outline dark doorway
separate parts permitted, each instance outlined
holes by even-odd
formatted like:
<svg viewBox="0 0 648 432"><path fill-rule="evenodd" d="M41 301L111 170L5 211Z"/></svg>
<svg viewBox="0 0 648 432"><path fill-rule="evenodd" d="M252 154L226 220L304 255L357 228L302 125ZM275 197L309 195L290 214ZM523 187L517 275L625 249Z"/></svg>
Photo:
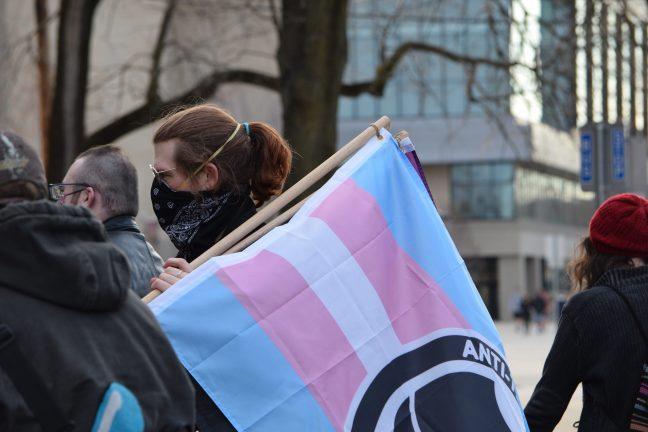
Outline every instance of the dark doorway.
<svg viewBox="0 0 648 432"><path fill-rule="evenodd" d="M493 320L499 319L498 289L497 274L497 259L488 257L486 258L481 257L479 258L469 258L465 259L465 263L478 291L482 298Z"/></svg>

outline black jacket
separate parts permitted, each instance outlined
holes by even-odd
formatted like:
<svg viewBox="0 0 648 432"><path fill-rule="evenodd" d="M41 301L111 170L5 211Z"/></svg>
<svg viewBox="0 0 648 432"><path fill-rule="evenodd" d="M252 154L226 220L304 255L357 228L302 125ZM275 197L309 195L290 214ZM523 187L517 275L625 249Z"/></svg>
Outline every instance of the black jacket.
<svg viewBox="0 0 648 432"><path fill-rule="evenodd" d="M155 319L148 309L130 289L129 271L124 255L108 242L104 228L86 209L39 201L9 205L0 211L0 320L11 328L24 355L32 364L67 416L76 423L76 431L89 431L102 397L110 383L119 382L135 394L142 409L147 431L190 431L194 422L194 395L189 380ZM37 431L41 430L5 373L0 368L0 431Z"/></svg>
<svg viewBox="0 0 648 432"><path fill-rule="evenodd" d="M126 255L131 272L131 287L138 296L142 297L149 293L150 289L150 279L159 275L163 270L163 262L161 258L150 244L146 240L132 216L121 215L116 216L104 221L104 226L111 242L121 251Z"/></svg>
<svg viewBox="0 0 648 432"><path fill-rule="evenodd" d="M643 362L648 360L648 347L645 346L639 330L624 302L612 289L619 291L628 298L645 331L648 331L648 266L610 270L591 288L574 296L564 308L556 337L546 361L542 377L525 409L526 417L532 432L552 431L560 419L577 385L583 383L583 407L578 430L602 432L628 430L630 417L639 386Z"/></svg>

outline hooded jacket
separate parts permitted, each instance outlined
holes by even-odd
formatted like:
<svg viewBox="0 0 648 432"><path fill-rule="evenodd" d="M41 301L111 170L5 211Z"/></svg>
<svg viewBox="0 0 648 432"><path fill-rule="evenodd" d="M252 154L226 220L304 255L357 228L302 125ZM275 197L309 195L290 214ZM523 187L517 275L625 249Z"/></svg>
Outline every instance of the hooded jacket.
<svg viewBox="0 0 648 432"><path fill-rule="evenodd" d="M114 382L124 385L137 397L144 417L146 431L193 431L194 417L194 393L187 376L152 314L130 289L130 276L125 256L109 243L101 223L84 208L58 205L43 200L9 205L0 210L0 321L11 329L20 348L61 406L64 414L76 424L75 431L90 431L99 405L108 386ZM0 431L41 431L40 427L5 373L0 368Z"/></svg>

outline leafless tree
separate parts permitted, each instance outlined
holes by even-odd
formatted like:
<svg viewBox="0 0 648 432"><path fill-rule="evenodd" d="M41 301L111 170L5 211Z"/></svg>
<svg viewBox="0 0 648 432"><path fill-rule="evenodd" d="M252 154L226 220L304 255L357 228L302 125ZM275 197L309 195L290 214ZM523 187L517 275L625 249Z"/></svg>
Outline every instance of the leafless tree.
<svg viewBox="0 0 648 432"><path fill-rule="evenodd" d="M376 22L377 62L371 78L347 83L343 78L347 60L347 34L355 16L348 0L143 0L152 8L162 8L154 43L147 51L125 59L123 64L109 70L91 70L89 63L93 33L93 18L99 5L112 0L62 0L58 12L58 31L56 37L56 69L49 100L48 169L51 178L60 178L76 153L92 146L108 143L155 120L174 106L210 99L224 83L242 83L261 87L278 93L282 104L284 134L301 156L296 165L295 179L303 176L334 150L339 97L381 96L397 72L407 67L423 92L435 93L418 70L417 61L424 57L439 59L462 67L466 100L480 106L494 121L508 109L512 96L522 96L553 107L550 116L555 124L563 122L566 130L576 125L578 105L594 105L578 99L576 60L597 37L587 38L588 24L597 18L603 2L629 22L636 23L638 14L628 0L546 0L562 12L549 19L533 15L523 0L422 0L418 2L372 2L368 0L352 0L368 4L367 12ZM486 54L458 47L433 36L411 37L394 37L404 18L414 16L422 27L433 27L448 18L447 11L459 4L477 4L479 8L457 12L452 17L456 23L478 20L489 25L492 49ZM117 103L113 115L90 131L86 125L89 95L110 85L116 89L112 95L117 100L126 95L136 100L125 109ZM276 50L240 50L240 38L261 36L270 27L276 38ZM247 54L272 58L276 72L245 67L232 67L236 59ZM479 77L489 71L501 72L512 78L501 88L492 88ZM229 33L214 27L214 22L226 15L230 17ZM166 86L169 76L183 76L181 88ZM580 2L591 6L586 13L577 13ZM587 68L594 68L593 61L586 61ZM549 48L541 41L552 40ZM594 93L590 84L587 94Z"/></svg>

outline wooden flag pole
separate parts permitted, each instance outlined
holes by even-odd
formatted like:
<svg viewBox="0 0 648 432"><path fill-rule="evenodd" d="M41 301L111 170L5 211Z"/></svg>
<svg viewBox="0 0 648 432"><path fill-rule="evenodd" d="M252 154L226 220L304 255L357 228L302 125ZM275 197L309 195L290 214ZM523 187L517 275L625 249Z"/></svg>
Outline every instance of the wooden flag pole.
<svg viewBox="0 0 648 432"><path fill-rule="evenodd" d="M387 116L383 116L354 138L334 154L290 188L273 200L256 214L190 263L191 268L195 269L211 258L220 255L233 248L256 228L264 223L283 208L331 171L339 166L348 158L368 142L372 137L377 135L381 137L379 131L383 128L389 129L391 120ZM157 290L153 290L142 299L147 304L162 293Z"/></svg>
<svg viewBox="0 0 648 432"><path fill-rule="evenodd" d="M223 255L239 252L258 240L274 228L283 224L290 220L298 211L310 197L309 196L296 204L259 229L243 239L231 248L224 252Z"/></svg>

